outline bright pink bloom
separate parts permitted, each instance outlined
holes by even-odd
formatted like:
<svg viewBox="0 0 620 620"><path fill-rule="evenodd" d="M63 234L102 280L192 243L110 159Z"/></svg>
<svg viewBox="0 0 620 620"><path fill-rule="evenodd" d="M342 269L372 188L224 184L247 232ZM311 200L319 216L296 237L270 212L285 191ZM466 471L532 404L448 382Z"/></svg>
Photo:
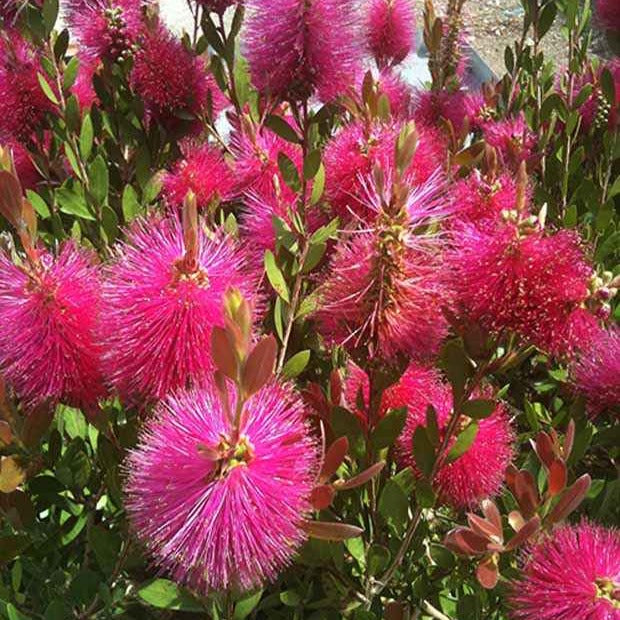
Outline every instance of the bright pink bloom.
<svg viewBox="0 0 620 620"><path fill-rule="evenodd" d="M182 150L184 157L173 166L171 170L163 175L163 191L168 204L180 209L188 192L192 191L196 197L198 209L206 209L214 200L227 200L232 197L234 181L232 171L219 150L208 143L198 145L187 144Z"/></svg>
<svg viewBox="0 0 620 620"><path fill-rule="evenodd" d="M454 234L457 245L447 258L447 269L451 276L458 312L470 321L478 322L494 333L513 332L544 350L560 354L568 352L576 343L567 338L568 319L588 298L592 267L586 262L579 238L574 232L564 230L554 234L545 234L539 230L525 233L512 223L493 228L464 225Z"/></svg>
<svg viewBox="0 0 620 620"><path fill-rule="evenodd" d="M332 100L345 92L354 82L360 62L362 49L357 23L357 8L354 0L251 0L246 0L248 18L246 23L245 54L248 60L253 84L259 91L275 97L297 100L306 98L316 92L323 101Z"/></svg>
<svg viewBox="0 0 620 620"><path fill-rule="evenodd" d="M502 486L505 469L512 459L514 435L504 407L500 404L491 416L480 421L476 437L470 448L454 462L444 465L436 475L433 484L439 496L440 501L459 509L474 506L485 498L497 495ZM428 405L432 404L437 414L440 436L444 433L452 412L452 399L449 387L441 382L433 370L411 365L397 384L385 391L383 406L393 408L408 406L406 426L397 441L397 458L402 466L412 466L414 473L419 474L413 454L412 445L414 433L419 426L425 426ZM461 428L470 422L463 418Z"/></svg>
<svg viewBox="0 0 620 620"><path fill-rule="evenodd" d="M210 341L212 326L224 324L222 302L224 293L230 287L237 287L250 302L254 299L255 281L244 270L245 256L227 237L207 237L203 229L199 228L199 249L196 270L188 270L183 260L185 251L181 226L176 217L139 221L130 229L127 241L118 248L116 258L107 270L107 278L104 284L104 297L107 316L103 327L106 352L104 360L110 381L125 399L160 399L173 390L203 381L211 370Z"/></svg>
<svg viewBox="0 0 620 620"><path fill-rule="evenodd" d="M618 600L620 585L620 534L615 530L583 522L577 525L565 525L553 532L530 550L520 579L513 583L511 597L513 609L510 617L516 620L620 620L620 606Z"/></svg>
<svg viewBox="0 0 620 620"><path fill-rule="evenodd" d="M415 95L414 108L414 119L421 125L438 129L442 129L442 122L449 121L452 125L457 133L461 131L466 117L467 109L465 104L467 97L464 91L458 90L454 91L444 90L437 91L420 89Z"/></svg>
<svg viewBox="0 0 620 620"><path fill-rule="evenodd" d="M7 31L0 39L0 141L14 138L23 142L27 141L37 129L41 129L46 113L52 109L51 103L47 98L38 82L37 73L45 75L37 51L18 34L13 31Z"/></svg>
<svg viewBox="0 0 620 620"><path fill-rule="evenodd" d="M488 145L495 148L501 163L506 166L512 166L515 170L522 161L530 161L535 154L535 149L537 141L535 135L529 128L522 114L514 118L488 122L483 125L483 136Z"/></svg>
<svg viewBox="0 0 620 620"><path fill-rule="evenodd" d="M93 78L99 65L99 61L87 56L79 58L80 62L76 79L71 88L71 92L76 97L81 108L89 108L98 102L98 98L93 85Z"/></svg>
<svg viewBox="0 0 620 620"><path fill-rule="evenodd" d="M154 558L176 580L200 591L232 589L248 590L275 578L288 563L305 538L300 522L310 510L308 499L316 473L316 449L303 420L303 403L293 392L271 383L250 398L244 407L245 420L240 427L238 440L234 436L230 423L214 388L178 393L163 403L142 432L139 445L128 458L127 506L134 529Z"/></svg>
<svg viewBox="0 0 620 620"><path fill-rule="evenodd" d="M596 0L595 5L595 15L598 22L602 28L616 33L620 32L620 4L615 0Z"/></svg>
<svg viewBox="0 0 620 620"><path fill-rule="evenodd" d="M415 46L415 21L414 6L412 0L371 0L366 19L366 32L367 44L377 63L381 67L390 64L397 64L403 61Z"/></svg>
<svg viewBox="0 0 620 620"><path fill-rule="evenodd" d="M594 416L606 410L614 410L620 408L620 328L613 327L608 330L600 330L582 350L580 355L573 368L576 389L587 397L589 409Z"/></svg>
<svg viewBox="0 0 620 620"><path fill-rule="evenodd" d="M213 116L217 115L223 106L223 97L212 75L208 72L202 59L193 55L180 41L161 25L143 35L140 49L136 52L131 77L131 83L135 92L143 101L148 115L161 123L169 129L177 127L181 121L180 114L200 115L208 112L208 103L212 103Z"/></svg>
<svg viewBox="0 0 620 620"><path fill-rule="evenodd" d="M57 257L46 251L40 253L41 269L14 265L4 254L0 252L0 323L2 327L0 338L0 372L28 407L48 401L52 404L63 402L71 405L89 407L95 404L104 393L99 361L101 352L95 341L100 309L100 281L93 255L69 242L62 246Z"/></svg>
<svg viewBox="0 0 620 620"><path fill-rule="evenodd" d="M342 223L358 218L367 221L373 218L366 201L365 179L369 176L373 168L377 164L386 169L394 167L394 148L402 125L382 125L376 124L368 127L359 121L346 126L329 141L324 152L324 161L326 169L326 198L334 211L341 219ZM419 129L418 145L411 164L405 174L407 182L414 186L422 185L435 176L442 167L445 156L444 145L439 135L431 129Z"/></svg>
<svg viewBox="0 0 620 620"><path fill-rule="evenodd" d="M143 12L147 3L143 0L69 0L67 8L67 20L73 34L79 43L81 54L96 60L103 60L114 62L130 55L132 46L136 43L143 28Z"/></svg>

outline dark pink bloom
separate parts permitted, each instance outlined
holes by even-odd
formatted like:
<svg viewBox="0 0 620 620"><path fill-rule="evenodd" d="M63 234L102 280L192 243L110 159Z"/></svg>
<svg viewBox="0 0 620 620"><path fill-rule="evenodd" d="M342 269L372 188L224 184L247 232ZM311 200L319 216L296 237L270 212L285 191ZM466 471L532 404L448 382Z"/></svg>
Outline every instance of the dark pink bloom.
<svg viewBox="0 0 620 620"><path fill-rule="evenodd" d="M389 64L397 64L403 61L415 46L415 18L413 2L409 0L371 0L366 19L366 36L368 46L378 65L382 67Z"/></svg>
<svg viewBox="0 0 620 620"><path fill-rule="evenodd" d="M467 99L466 92L459 90L452 91L446 90L422 90L416 92L414 104L414 118L420 125L441 129L442 127L442 122L450 122L457 133L461 131L466 118L467 109L465 103Z"/></svg>
<svg viewBox="0 0 620 620"><path fill-rule="evenodd" d="M81 108L89 108L94 104L98 102L98 98L93 85L93 78L97 70L99 62L95 59L85 56L80 58L80 63L75 81L71 88L72 95L75 95Z"/></svg>
<svg viewBox="0 0 620 620"><path fill-rule="evenodd" d="M101 350L95 341L100 309L100 279L92 254L67 242L61 248L57 257L46 251L40 253L41 268L14 265L4 254L0 252L0 322L2 326L0 337L0 371L28 407L48 401L52 404L61 402L76 406L92 407L104 393L100 367Z"/></svg>
<svg viewBox="0 0 620 620"><path fill-rule="evenodd" d="M161 25L149 31L142 37L140 49L135 53L134 65L131 74L131 84L137 95L143 100L147 114L171 130L179 125L181 115L195 115L206 114L211 103L213 116L217 115L223 106L223 96L213 77L207 70L203 60L186 49L180 40L176 38Z"/></svg>
<svg viewBox="0 0 620 620"><path fill-rule="evenodd" d="M515 620L618 620L620 616L620 607L618 603L618 594L620 587L620 536L617 529L608 529L586 522L575 525L565 525L550 534L528 551L521 578L513 582L510 600L513 607L511 617Z"/></svg>
<svg viewBox="0 0 620 620"><path fill-rule="evenodd" d="M487 144L495 148L502 164L516 169L522 161L529 161L535 154L535 149L537 141L534 133L529 128L522 114L513 118L487 122L483 126L483 136Z"/></svg>
<svg viewBox="0 0 620 620"><path fill-rule="evenodd" d="M595 17L602 28L614 32L620 32L620 4L615 0L596 0L595 5Z"/></svg>
<svg viewBox="0 0 620 620"><path fill-rule="evenodd" d="M584 394L587 399L590 412L594 415L620 407L620 330L617 326L606 330L600 329L581 350L578 360L574 363L573 370L575 385L578 391Z"/></svg>
<svg viewBox="0 0 620 620"><path fill-rule="evenodd" d="M357 25L357 9L354 0L255 0L248 0L246 4L248 15L245 40L245 54L248 60L253 84L261 92L275 97L296 100L306 98L316 92L323 101L332 100L345 92L354 82L360 62L362 46Z"/></svg>
<svg viewBox="0 0 620 620"><path fill-rule="evenodd" d="M44 73L37 51L18 34L13 31L6 31L0 39L0 140L15 139L24 142L28 140L36 130L42 128L46 113L52 109L51 103L47 98L38 82L37 73Z"/></svg>
<svg viewBox="0 0 620 620"><path fill-rule="evenodd" d="M203 7L206 11L213 12L220 14L224 13L228 7L238 4L240 0L196 0L197 4Z"/></svg>
<svg viewBox="0 0 620 620"><path fill-rule="evenodd" d="M493 228L464 225L455 235L456 246L447 258L447 268L451 276L458 310L468 321L479 322L486 328L498 334L513 332L544 350L559 354L568 352L577 342L573 342L566 331L574 327L569 320L589 296L589 284L593 271L591 266L586 262L579 238L574 232L564 230L554 234L546 234L539 230L525 233L512 223Z"/></svg>
<svg viewBox="0 0 620 620"><path fill-rule="evenodd" d="M135 532L143 540L156 562L174 579L202 592L230 589L248 590L273 579L288 563L305 538L300 522L311 509L308 500L316 473L316 449L303 419L303 403L289 390L271 383L250 398L244 409L245 419L236 438L220 400L212 388L178 393L164 402L142 431L139 444L128 458L127 506Z"/></svg>
<svg viewBox="0 0 620 620"><path fill-rule="evenodd" d="M104 60L112 62L128 57L132 52L132 46L137 42L139 35L143 28L143 12L147 3L143 0L69 0L67 8L67 20L73 34L76 38L80 45L80 53L95 60Z"/></svg>
<svg viewBox="0 0 620 620"><path fill-rule="evenodd" d="M379 75L376 81L378 90L386 96L390 104L390 111L393 118L398 119L407 119L412 116L413 102L413 89L395 70L389 69L384 69Z"/></svg>
<svg viewBox="0 0 620 620"><path fill-rule="evenodd" d="M198 209L206 209L213 201L226 200L232 198L234 181L232 171L219 150L208 143L198 145L187 144L183 149L183 159L174 164L171 170L163 174L163 191L168 204L177 208L181 208L186 195L190 190L196 197Z"/></svg>
<svg viewBox="0 0 620 620"><path fill-rule="evenodd" d="M103 326L106 352L104 360L110 381L125 399L160 399L175 389L202 382L211 371L210 340L212 327L224 323L222 303L224 293L230 287L237 287L248 300L254 300L255 280L244 272L245 256L228 238L217 235L208 238L203 229L199 228L199 249L196 269L188 270L183 260L185 250L181 225L176 217L139 221L130 229L127 241L118 247L115 261L108 267L104 290L106 320Z"/></svg>
<svg viewBox="0 0 620 620"><path fill-rule="evenodd" d="M27 149L20 143L14 140L10 140L2 146L11 150L16 173L21 185L23 189L35 189L37 184L43 179L36 168Z"/></svg>

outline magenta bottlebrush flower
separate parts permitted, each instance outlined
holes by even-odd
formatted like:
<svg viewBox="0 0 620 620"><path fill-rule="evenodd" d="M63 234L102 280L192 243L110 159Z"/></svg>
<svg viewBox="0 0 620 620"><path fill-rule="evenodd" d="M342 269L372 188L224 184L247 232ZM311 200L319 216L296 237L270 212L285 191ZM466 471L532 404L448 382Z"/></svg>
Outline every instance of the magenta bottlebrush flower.
<svg viewBox="0 0 620 620"><path fill-rule="evenodd" d="M438 91L421 89L416 92L414 99L414 120L421 125L434 128L441 128L441 123L447 121L451 123L457 133L459 133L463 127L466 117L467 109L465 104L467 97L464 91L458 90L455 91L443 90Z"/></svg>
<svg viewBox="0 0 620 620"><path fill-rule="evenodd" d="M129 231L127 241L117 249L116 258L108 268L103 290L107 314L103 334L106 351L104 362L111 382L125 399L160 399L175 389L202 382L212 369L210 342L212 326L224 324L222 305L224 292L230 287L238 288L249 301L254 299L255 282L244 270L246 257L228 238L217 235L207 237L203 229L199 229L199 248L196 266L188 266L184 260L185 249L182 230L178 218L174 216L164 219L139 220Z"/></svg>
<svg viewBox="0 0 620 620"><path fill-rule="evenodd" d="M0 140L6 140L12 138L24 142L30 138L34 131L42 127L45 115L51 109L51 103L47 98L38 82L37 73L44 74L37 51L18 34L8 30L0 41Z"/></svg>
<svg viewBox="0 0 620 620"><path fill-rule="evenodd" d="M144 34L140 48L135 54L134 64L131 74L131 83L134 90L143 101L148 115L169 128L175 128L180 121L179 115L184 114L199 115L207 112L211 102L214 116L221 111L223 96L219 90L212 75L208 73L203 60L195 56L185 48L180 40L176 38L162 25Z"/></svg>
<svg viewBox="0 0 620 620"><path fill-rule="evenodd" d="M208 143L198 145L186 145L183 149L183 159L174 164L173 168L163 175L163 191L168 204L177 208L182 208L184 199L189 191L193 192L199 209L207 208L214 200L227 200L232 197L234 181L232 171L219 150Z"/></svg>
<svg viewBox="0 0 620 620"><path fill-rule="evenodd" d="M615 32L620 32L620 4L615 0L596 0L595 7L595 15L597 21L603 29Z"/></svg>
<svg viewBox="0 0 620 620"><path fill-rule="evenodd" d="M85 56L80 58L80 62L76 79L71 88L71 92L76 97L81 108L89 108L94 104L98 102L98 98L93 85L93 78L97 70L99 62L95 59Z"/></svg>
<svg viewBox="0 0 620 620"><path fill-rule="evenodd" d="M276 97L296 100L306 98L316 92L323 101L332 100L345 92L354 82L361 60L360 34L357 25L357 6L354 0L255 0L246 0L248 14L245 39L245 55L248 60L253 84L260 92Z"/></svg>
<svg viewBox="0 0 620 620"><path fill-rule="evenodd" d="M371 0L366 21L366 37L368 46L378 65L382 67L389 64L397 64L403 61L415 46L415 18L413 2L409 0Z"/></svg>
<svg viewBox="0 0 620 620"><path fill-rule="evenodd" d="M100 279L91 254L70 243L65 243L56 257L46 251L40 252L40 267L17 266L0 252L0 322L3 326L0 335L0 372L28 407L48 401L52 404L60 402L88 408L104 395L100 366L101 349L96 343L95 336L98 325L100 306Z"/></svg>
<svg viewBox="0 0 620 620"><path fill-rule="evenodd" d="M589 409L592 414L596 415L606 410L612 410L620 407L620 328L613 327L608 330L600 330L581 350L580 356L573 366L573 372L576 389L587 397Z"/></svg>
<svg viewBox="0 0 620 620"><path fill-rule="evenodd" d="M513 582L510 600L513 607L511 617L515 620L618 620L620 616L618 593L620 589L620 536L617 529L607 529L584 521L577 525L565 525L554 531L529 550L523 569L521 578Z"/></svg>
<svg viewBox="0 0 620 620"><path fill-rule="evenodd" d="M377 85L379 91L386 96L390 104L390 111L393 118L398 119L408 119L412 116L413 104L413 88L394 70L387 68L381 71L376 81Z"/></svg>
<svg viewBox="0 0 620 620"><path fill-rule="evenodd" d="M568 318L584 303L589 294L589 284L593 269L586 261L577 235L569 230L547 235L540 230L525 233L512 223L493 228L464 225L455 234L456 247L447 256L447 268L451 276L458 311L470 321L478 322L495 333L513 332L544 350L556 353L565 353L575 344L567 341Z"/></svg>
<svg viewBox="0 0 620 620"><path fill-rule="evenodd" d="M367 126L359 121L346 126L329 141L324 152L324 161L326 169L326 197L334 212L341 218L341 222L346 222L356 218L366 221L374 216L366 203L365 179L369 176L376 163L387 169L394 167L394 149L401 127L398 123L392 126L378 124ZM411 163L405 175L408 183L414 186L422 185L428 181L441 169L445 156L444 144L437 133L429 129L420 129L417 148Z"/></svg>
<svg viewBox="0 0 620 620"><path fill-rule="evenodd" d="M142 431L139 445L128 458L127 508L134 528L158 564L171 574L173 579L201 591L235 589L248 590L272 579L288 564L305 537L300 525L303 518L311 509L308 500L316 473L316 450L303 419L303 406L298 396L276 384L268 384L245 404L245 420L236 436L214 388L178 393L167 400Z"/></svg>
<svg viewBox="0 0 620 620"><path fill-rule="evenodd" d="M504 408L500 403L491 416L480 421L477 434L471 447L454 462L443 465L432 482L441 501L458 509L472 507L485 498L497 495L502 486L505 470L512 458L514 435ZM432 370L410 367L398 383L387 391L389 406L393 408L407 406L408 410L405 428L397 441L397 458L402 466L411 466L415 474L419 474L412 451L413 436L419 425L425 426L428 405L432 404L437 414L440 436L444 433L452 412L452 401L450 389L440 381ZM464 416L460 424L463 429L470 420Z"/></svg>
<svg viewBox="0 0 620 620"><path fill-rule="evenodd" d="M35 189L37 184L43 179L34 164L27 149L20 143L14 140L10 140L2 146L10 148L12 155L16 173L21 185L23 189Z"/></svg>
<svg viewBox="0 0 620 620"><path fill-rule="evenodd" d="M495 148L501 163L507 166L511 166L516 169L522 161L529 161L535 154L536 136L529 128L522 114L514 118L488 122L483 125L483 136L487 144Z"/></svg>
<svg viewBox="0 0 620 620"><path fill-rule="evenodd" d="M143 12L147 3L143 0L69 0L67 8L67 20L73 34L76 38L80 45L80 53L95 60L103 60L114 62L131 54L132 47L137 41L144 26L143 19Z"/></svg>
<svg viewBox="0 0 620 620"><path fill-rule="evenodd" d="M238 4L240 0L196 0L198 4L206 10L206 11L213 12L220 14L224 13L228 7Z"/></svg>

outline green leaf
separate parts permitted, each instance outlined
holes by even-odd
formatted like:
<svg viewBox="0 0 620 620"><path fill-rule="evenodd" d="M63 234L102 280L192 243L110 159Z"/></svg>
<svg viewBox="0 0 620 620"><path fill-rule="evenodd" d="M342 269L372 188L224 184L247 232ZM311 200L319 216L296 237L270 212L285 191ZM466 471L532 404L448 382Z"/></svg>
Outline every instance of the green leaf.
<svg viewBox="0 0 620 620"><path fill-rule="evenodd" d="M43 23L45 28L46 34L50 34L53 30L58 16L59 9L59 5L58 0L45 0L42 7L42 11Z"/></svg>
<svg viewBox="0 0 620 620"><path fill-rule="evenodd" d="M451 385L455 401L459 400L463 394L464 388L467 380L472 374L472 367L471 363L467 357L460 341L458 340L450 340L444 347L441 354L441 365Z"/></svg>
<svg viewBox="0 0 620 620"><path fill-rule="evenodd" d="M109 188L109 174L106 162L101 155L98 155L89 167L89 172L90 190L97 203L102 204L106 202Z"/></svg>
<svg viewBox="0 0 620 620"><path fill-rule="evenodd" d="M65 452L59 461L56 467L56 475L59 481L69 488L82 488L87 484L91 471L91 465L90 460L84 450L84 441L80 438L75 438L70 443Z"/></svg>
<svg viewBox="0 0 620 620"><path fill-rule="evenodd" d="M83 118L79 141L80 152L84 160L88 159L91 153L93 144L94 132L92 121L90 114L87 113Z"/></svg>
<svg viewBox="0 0 620 620"><path fill-rule="evenodd" d="M334 407L331 421L332 429L336 438L343 436L347 437L349 441L350 453L359 457L365 455L366 450L364 437L359 420L355 415L345 408L341 407Z"/></svg>
<svg viewBox="0 0 620 620"><path fill-rule="evenodd" d="M44 219L50 217L51 213L47 204L38 194L31 190L27 189L26 192L26 196L29 201L32 205L39 216Z"/></svg>
<svg viewBox="0 0 620 620"><path fill-rule="evenodd" d="M386 568L389 563L391 558L391 554L388 548L382 545L377 544L373 544L368 551L367 556L368 575L376 575L382 572Z"/></svg>
<svg viewBox="0 0 620 620"><path fill-rule="evenodd" d="M496 405L495 401L486 399L472 399L465 402L462 407L462 413L469 417L477 420L487 418L495 411Z"/></svg>
<svg viewBox="0 0 620 620"><path fill-rule="evenodd" d="M40 73L37 74L38 81L44 93L50 101L56 105L59 105L59 101L45 77Z"/></svg>
<svg viewBox="0 0 620 620"><path fill-rule="evenodd" d="M6 611L8 620L31 620L31 617L26 615L22 613L12 604L8 603L6 607Z"/></svg>
<svg viewBox="0 0 620 620"><path fill-rule="evenodd" d="M447 464L456 461L461 456L466 453L473 443L478 433L478 422L471 422L457 437L447 457Z"/></svg>
<svg viewBox="0 0 620 620"><path fill-rule="evenodd" d="M287 285L283 275L276 263L273 253L269 249L265 253L264 263L267 276L273 288L282 299L288 303L290 303L290 298Z"/></svg>
<svg viewBox="0 0 620 620"><path fill-rule="evenodd" d="M137 595L146 603L156 608L172 610L197 612L204 611L204 607L186 590L171 581L164 579L156 579L137 590Z"/></svg>
<svg viewBox="0 0 620 620"><path fill-rule="evenodd" d="M82 173L79 165L76 153L73 150L69 143L65 142L64 147L65 154L70 164L73 171L78 178L83 181L82 177Z"/></svg>
<svg viewBox="0 0 620 620"><path fill-rule="evenodd" d="M322 162L319 167L318 171L314 178L311 195L310 202L311 205L318 203L322 196L324 191L326 174L325 171L325 167Z"/></svg>
<svg viewBox="0 0 620 620"><path fill-rule="evenodd" d="M265 122L265 126L284 139L288 141L297 144L301 143L299 137L295 131L282 117L275 115L269 115Z"/></svg>
<svg viewBox="0 0 620 620"><path fill-rule="evenodd" d="M263 591L262 589L245 597L236 603L233 616L233 620L243 620L249 616L258 605L263 595Z"/></svg>
<svg viewBox="0 0 620 620"><path fill-rule="evenodd" d="M427 478L432 472L436 457L433 445L428 435L427 430L424 426L418 426L414 432L412 446L414 458L417 466Z"/></svg>
<svg viewBox="0 0 620 620"><path fill-rule="evenodd" d="M162 181L160 175L155 174L148 180L143 189L143 199L144 203L148 204L154 201L158 196L161 190L162 186Z"/></svg>
<svg viewBox="0 0 620 620"><path fill-rule="evenodd" d="M95 555L98 564L105 574L111 573L116 563L121 546L121 538L102 525L93 525L88 532L88 542Z"/></svg>
<svg viewBox="0 0 620 620"><path fill-rule="evenodd" d="M56 192L56 198L59 204L59 208L61 212L83 218L89 220L95 220L95 218L88 209L83 195L80 195L67 187L61 187Z"/></svg>
<svg viewBox="0 0 620 620"><path fill-rule="evenodd" d="M118 237L119 227L118 217L113 209L107 205L104 205L101 212L102 218L102 227L108 242L113 242Z"/></svg>
<svg viewBox="0 0 620 620"><path fill-rule="evenodd" d="M370 442L375 450L379 450L391 446L402 431L406 422L407 412L407 407L390 410L379 422L371 435Z"/></svg>
<svg viewBox="0 0 620 620"><path fill-rule="evenodd" d="M318 243L310 246L310 247L307 253L302 272L307 273L311 272L320 262L324 255L327 247L327 243Z"/></svg>
<svg viewBox="0 0 620 620"><path fill-rule="evenodd" d="M595 253L595 257L596 261L601 262L611 254L617 252L620 248L620 231L616 231L608 237L598 247Z"/></svg>
<svg viewBox="0 0 620 620"><path fill-rule="evenodd" d="M282 375L286 378L291 379L298 376L306 367L310 359L311 354L310 350L303 350L292 356L286 363L282 369Z"/></svg>
<svg viewBox="0 0 620 620"><path fill-rule="evenodd" d="M339 221L339 217L335 217L337 218L332 219L328 224L317 229L311 236L309 242L310 244L314 244L323 243L331 239L336 237L338 229Z"/></svg>
<svg viewBox="0 0 620 620"><path fill-rule="evenodd" d="M71 58L64 71L63 78L63 87L65 91L68 91L74 83L77 76L79 65L79 60L77 55Z"/></svg>
<svg viewBox="0 0 620 620"><path fill-rule="evenodd" d="M11 535L0 537L0 566L11 561L16 557L31 544L29 537L24 535Z"/></svg>
<svg viewBox="0 0 620 620"><path fill-rule="evenodd" d="M130 185L126 185L123 191L122 200L122 210L124 219L126 223L131 222L140 212L141 206L138 200L136 190Z"/></svg>
<svg viewBox="0 0 620 620"><path fill-rule="evenodd" d="M312 179L317 173L320 167L321 163L321 151L317 149L312 151L308 153L304 161L303 170L304 178L308 180Z"/></svg>
<svg viewBox="0 0 620 620"><path fill-rule="evenodd" d="M549 2L543 6L538 22L538 35L540 39L548 32L552 25L555 19L557 12L557 7L555 2Z"/></svg>
<svg viewBox="0 0 620 620"><path fill-rule="evenodd" d="M437 413L435 409L432 404L428 404L426 411L426 429L428 438L431 443L434 447L438 446L440 442L440 437L439 430Z"/></svg>
<svg viewBox="0 0 620 620"><path fill-rule="evenodd" d="M408 514L408 499L398 484L392 480L388 480L385 485L379 499L378 508L380 514L398 531L404 530Z"/></svg>
<svg viewBox="0 0 620 620"><path fill-rule="evenodd" d="M302 601L302 599L299 593L293 590L288 590L280 593L279 597L281 602L288 607L295 607L299 606Z"/></svg>
<svg viewBox="0 0 620 620"><path fill-rule="evenodd" d="M287 155L279 151L277 159L279 170L287 186L295 191L299 190L301 185L297 168L295 164Z"/></svg>

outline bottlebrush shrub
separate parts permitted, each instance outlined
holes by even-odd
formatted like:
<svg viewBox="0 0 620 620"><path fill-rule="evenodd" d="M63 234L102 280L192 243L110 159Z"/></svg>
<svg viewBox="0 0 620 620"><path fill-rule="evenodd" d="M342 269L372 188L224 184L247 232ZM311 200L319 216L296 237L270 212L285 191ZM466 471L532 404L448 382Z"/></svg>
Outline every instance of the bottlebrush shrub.
<svg viewBox="0 0 620 620"><path fill-rule="evenodd" d="M0 619L88 620L130 619L305 620L617 620L620 616L618 437L620 280L618 58L591 54L592 26L614 43L609 2L522 0L523 36L504 50L506 71L479 87L466 43L467 1L343 0L189 0L190 31L175 35L155 0L0 0ZM416 25L421 28L430 76L427 84L409 83ZM546 35L566 33L565 64L557 66L546 56Z"/></svg>

